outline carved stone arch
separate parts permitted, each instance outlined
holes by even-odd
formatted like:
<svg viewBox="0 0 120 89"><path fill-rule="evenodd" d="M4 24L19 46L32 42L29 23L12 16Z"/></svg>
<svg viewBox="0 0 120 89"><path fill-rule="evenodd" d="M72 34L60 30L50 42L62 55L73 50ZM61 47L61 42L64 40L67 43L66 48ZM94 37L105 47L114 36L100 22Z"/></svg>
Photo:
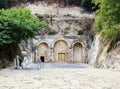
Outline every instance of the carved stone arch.
<svg viewBox="0 0 120 89"><path fill-rule="evenodd" d="M68 45L69 49L71 47L71 43L67 40L63 38L58 38L60 39L56 39L52 42L51 47L52 48L53 48L56 41L61 40L65 41Z"/></svg>
<svg viewBox="0 0 120 89"><path fill-rule="evenodd" d="M83 63L85 61L84 56L84 55L85 49L84 51L85 48L83 44L82 43L82 42L77 41L73 43L73 63Z"/></svg>
<svg viewBox="0 0 120 89"><path fill-rule="evenodd" d="M46 43L50 48L50 43L48 41L45 40L39 41L36 45L37 48L39 44L44 43Z"/></svg>
<svg viewBox="0 0 120 89"><path fill-rule="evenodd" d="M72 47L73 47L75 43L80 43L82 46L83 47L87 48L86 47L86 46L84 42L78 41L74 41L72 45Z"/></svg>
<svg viewBox="0 0 120 89"><path fill-rule="evenodd" d="M39 43L38 41L37 48L37 58L36 62L39 62L40 60L44 60L44 62L49 62L50 60L50 44L46 41L40 41Z"/></svg>
<svg viewBox="0 0 120 89"><path fill-rule="evenodd" d="M57 39L59 40L55 40L53 43L55 44L52 45L53 51L53 61L56 62L60 62L64 63L68 62L69 48L70 44L64 39Z"/></svg>

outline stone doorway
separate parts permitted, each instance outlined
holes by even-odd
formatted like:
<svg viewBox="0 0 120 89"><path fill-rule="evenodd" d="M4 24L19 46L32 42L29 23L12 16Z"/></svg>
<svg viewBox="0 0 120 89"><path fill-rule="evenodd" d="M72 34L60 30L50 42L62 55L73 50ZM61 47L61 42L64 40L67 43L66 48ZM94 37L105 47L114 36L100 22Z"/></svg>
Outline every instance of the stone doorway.
<svg viewBox="0 0 120 89"><path fill-rule="evenodd" d="M64 63L68 62L68 52L69 48L68 50L68 45L66 41L62 40L59 40L55 42L53 50L54 58L54 62L57 62Z"/></svg>
<svg viewBox="0 0 120 89"><path fill-rule="evenodd" d="M44 62L49 62L49 53L50 49L47 43L43 42L44 43L40 43L38 47L38 54L37 54L39 58L40 56L40 60L41 58L44 59Z"/></svg>
<svg viewBox="0 0 120 89"><path fill-rule="evenodd" d="M68 59L68 53L58 53L58 62L66 63Z"/></svg>
<svg viewBox="0 0 120 89"><path fill-rule="evenodd" d="M74 44L73 47L73 63L79 63L77 62L82 63L83 62L83 58L82 55L83 57L82 52L82 44L78 42Z"/></svg>
<svg viewBox="0 0 120 89"><path fill-rule="evenodd" d="M41 63L42 61L44 64L45 58L44 56L40 56Z"/></svg>

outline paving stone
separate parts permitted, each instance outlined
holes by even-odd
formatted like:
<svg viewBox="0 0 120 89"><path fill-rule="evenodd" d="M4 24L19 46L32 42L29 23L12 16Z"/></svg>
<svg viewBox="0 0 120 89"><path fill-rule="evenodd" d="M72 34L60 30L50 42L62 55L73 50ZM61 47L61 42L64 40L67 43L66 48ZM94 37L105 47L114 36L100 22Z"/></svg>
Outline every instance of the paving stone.
<svg viewBox="0 0 120 89"><path fill-rule="evenodd" d="M83 68L85 69L77 68L46 68L39 70L16 70L8 68L9 69L4 69L0 71L0 89L120 89L120 71L117 71L105 69L99 69Z"/></svg>

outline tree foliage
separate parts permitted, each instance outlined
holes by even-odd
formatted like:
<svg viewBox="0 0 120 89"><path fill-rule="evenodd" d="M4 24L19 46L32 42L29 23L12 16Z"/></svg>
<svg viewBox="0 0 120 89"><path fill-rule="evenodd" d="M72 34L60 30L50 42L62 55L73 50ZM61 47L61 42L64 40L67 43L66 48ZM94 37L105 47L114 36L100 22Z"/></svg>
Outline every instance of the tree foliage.
<svg viewBox="0 0 120 89"><path fill-rule="evenodd" d="M0 45L5 44L15 43L19 43L23 40L27 40L29 38L33 38L35 35L36 31L40 29L44 24L45 26L45 23L44 22L40 22L38 18L34 17L33 16L30 11L31 10L19 8L14 8L5 10L4 9L0 10Z"/></svg>
<svg viewBox="0 0 120 89"><path fill-rule="evenodd" d="M118 0L106 0L108 1L102 0L92 0L97 4L99 4L99 11L98 9L96 13L97 15L95 21L97 30L99 31L104 39L110 43L110 47L109 50L114 46L116 42L120 41L120 1Z"/></svg>
<svg viewBox="0 0 120 89"><path fill-rule="evenodd" d="M8 59L12 61L13 61L13 59L16 55L20 53L19 45L18 44L22 42L20 41L25 41L29 39L34 37L37 31L41 29L42 27L46 25L46 23L41 21L36 17L32 15L30 10L29 9L17 8L13 8L9 9L4 10L6 9L4 9L0 10L0 51L1 49L0 54L0 60L8 60Z"/></svg>

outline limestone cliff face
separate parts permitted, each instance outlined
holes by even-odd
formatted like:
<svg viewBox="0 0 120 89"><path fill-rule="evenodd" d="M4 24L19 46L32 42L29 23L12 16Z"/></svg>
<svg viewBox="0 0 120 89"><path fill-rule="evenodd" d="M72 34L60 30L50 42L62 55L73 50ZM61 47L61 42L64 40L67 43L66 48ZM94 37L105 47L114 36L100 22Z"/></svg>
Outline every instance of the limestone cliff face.
<svg viewBox="0 0 120 89"><path fill-rule="evenodd" d="M105 50L105 51L103 51L103 53L104 55L101 55L101 57L103 56L105 58L102 61L99 61L97 63L99 68L100 67L100 68L111 68L111 69L120 69L120 43L117 44L117 47L115 49L108 53L106 52L107 50L106 51L107 47L104 47L103 50ZM100 58L98 60L100 60ZM106 55L105 54L106 54Z"/></svg>
<svg viewBox="0 0 120 89"><path fill-rule="evenodd" d="M27 8L29 8L32 12L34 14L41 20L43 20L47 22L48 24L48 26L47 26L41 30L39 31L38 35L65 35L69 36L84 35L84 34L87 35L91 35L93 32L92 31L94 27L94 13L90 13L86 12L83 8L74 6L65 7L61 7L56 4L49 5L45 3L41 3L43 2L37 4L31 4L26 7Z"/></svg>
<svg viewBox="0 0 120 89"><path fill-rule="evenodd" d="M98 35L96 35L94 40L91 46L91 50L90 48L88 55L89 64L93 65L95 67L99 68L114 69L120 69L120 41L118 44L117 42L117 47L113 50L111 50L108 54L107 51L108 45L104 46L106 45L102 45L104 44L100 41L100 36Z"/></svg>
<svg viewBox="0 0 120 89"><path fill-rule="evenodd" d="M65 35L69 36L84 35L89 35L93 34L92 30L94 26L94 19L92 18L93 19L89 18L84 18L86 17L80 18L76 17L66 16L59 17L55 16L57 17L52 17L46 18L47 23L48 21L48 26L39 31L39 35Z"/></svg>

